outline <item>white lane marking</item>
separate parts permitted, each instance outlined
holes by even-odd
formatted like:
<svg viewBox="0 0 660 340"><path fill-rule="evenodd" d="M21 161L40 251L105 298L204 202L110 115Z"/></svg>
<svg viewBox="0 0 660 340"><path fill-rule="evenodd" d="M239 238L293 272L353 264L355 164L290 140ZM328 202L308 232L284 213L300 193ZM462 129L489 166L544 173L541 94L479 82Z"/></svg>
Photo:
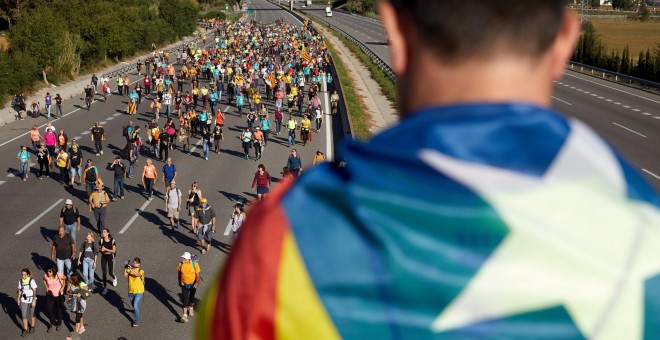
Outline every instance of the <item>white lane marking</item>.
<svg viewBox="0 0 660 340"><path fill-rule="evenodd" d="M653 115L651 113L645 112L641 114L648 116Z"/></svg>
<svg viewBox="0 0 660 340"><path fill-rule="evenodd" d="M232 230L232 226L231 219L229 220L224 233L224 236L228 236L231 230Z"/></svg>
<svg viewBox="0 0 660 340"><path fill-rule="evenodd" d="M620 92L633 96L647 100L656 103L660 104L660 101L658 101L642 96L622 90L593 81L583 78L569 74L565 72L564 74L567 76L579 79L607 88Z"/></svg>
<svg viewBox="0 0 660 340"><path fill-rule="evenodd" d="M104 125L107 124L107 121L103 121L99 122L100 125Z"/></svg>
<svg viewBox="0 0 660 340"><path fill-rule="evenodd" d="M147 200L134 215L124 226L120 231L119 234L121 234L125 233L132 224L140 215L146 208L148 206L151 201Z"/></svg>
<svg viewBox="0 0 660 340"><path fill-rule="evenodd" d="M15 235L19 235L49 212L61 203L64 199L60 199L57 201L52 205L27 224L17 232L16 231Z"/></svg>
<svg viewBox="0 0 660 340"><path fill-rule="evenodd" d="M621 103L619 102L614 102L615 105L621 105Z"/></svg>
<svg viewBox="0 0 660 340"><path fill-rule="evenodd" d="M643 171L659 180L660 180L660 176L657 175L653 173L646 169L642 169L642 171Z"/></svg>
<svg viewBox="0 0 660 340"><path fill-rule="evenodd" d="M570 89L577 89L575 87L571 86Z"/></svg>
<svg viewBox="0 0 660 340"><path fill-rule="evenodd" d="M82 138L81 136L77 136L72 139L78 140Z"/></svg>
<svg viewBox="0 0 660 340"><path fill-rule="evenodd" d="M0 185L4 184L6 182L4 181L0 181Z"/></svg>
<svg viewBox="0 0 660 340"><path fill-rule="evenodd" d="M642 110L636 109L631 109L635 112L639 112Z"/></svg>
<svg viewBox="0 0 660 340"><path fill-rule="evenodd" d="M16 177L14 173L12 172L10 172L7 176L7 177L12 178Z"/></svg>
<svg viewBox="0 0 660 340"><path fill-rule="evenodd" d="M632 108L630 106L626 105L622 107L624 107L624 108L628 109Z"/></svg>
<svg viewBox="0 0 660 340"><path fill-rule="evenodd" d="M85 131L81 133L83 135L87 135L91 133L91 131Z"/></svg>
<svg viewBox="0 0 660 340"><path fill-rule="evenodd" d="M604 99L604 97L600 96L599 95L598 99Z"/></svg>
<svg viewBox="0 0 660 340"><path fill-rule="evenodd" d="M614 101L610 99L606 99L607 102L612 102Z"/></svg>
<svg viewBox="0 0 660 340"><path fill-rule="evenodd" d="M591 96L595 97L599 96L596 94L591 94Z"/></svg>
<svg viewBox="0 0 660 340"><path fill-rule="evenodd" d="M116 113L112 115L115 117L117 117L121 115L121 113Z"/></svg>
<svg viewBox="0 0 660 340"><path fill-rule="evenodd" d="M114 119L114 117L110 117L106 118L106 121L110 121Z"/></svg>
<svg viewBox="0 0 660 340"><path fill-rule="evenodd" d="M552 98L567 105L572 106L572 104L568 102L565 101L553 96Z"/></svg>
<svg viewBox="0 0 660 340"><path fill-rule="evenodd" d="M584 91L584 94L590 94L590 92L586 91Z"/></svg>
<svg viewBox="0 0 660 340"><path fill-rule="evenodd" d="M659 116L655 116L652 118L656 119L660 119L660 117Z"/></svg>
<svg viewBox="0 0 660 340"><path fill-rule="evenodd" d="M640 133L626 127L616 123L612 123L615 125L629 131L638 135L644 138L648 138L646 136Z"/></svg>

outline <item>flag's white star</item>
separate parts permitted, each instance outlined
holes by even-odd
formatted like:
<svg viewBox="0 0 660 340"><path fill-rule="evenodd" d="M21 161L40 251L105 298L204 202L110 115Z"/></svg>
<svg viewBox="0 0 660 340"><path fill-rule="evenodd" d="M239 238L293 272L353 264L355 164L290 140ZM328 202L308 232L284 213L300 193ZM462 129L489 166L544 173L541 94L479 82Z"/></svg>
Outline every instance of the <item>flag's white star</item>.
<svg viewBox="0 0 660 340"><path fill-rule="evenodd" d="M433 331L440 332L559 305L564 306L584 336L591 339L640 339L643 335L644 280L660 272L660 215L655 208L643 202L633 201L626 197L626 185L619 162L609 147L587 127L578 122L571 122L571 133L550 167L542 178L456 159L432 150L421 151L419 155L425 163L475 191L496 210L509 229L509 233L462 291L437 318L432 325Z"/></svg>

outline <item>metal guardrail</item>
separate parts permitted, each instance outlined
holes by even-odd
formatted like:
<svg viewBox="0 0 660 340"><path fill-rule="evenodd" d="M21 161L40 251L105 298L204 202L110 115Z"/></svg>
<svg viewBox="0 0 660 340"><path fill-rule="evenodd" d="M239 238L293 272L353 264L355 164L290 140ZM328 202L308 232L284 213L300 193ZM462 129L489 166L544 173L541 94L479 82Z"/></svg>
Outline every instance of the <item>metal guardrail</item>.
<svg viewBox="0 0 660 340"><path fill-rule="evenodd" d="M570 61L567 66L567 68L573 70L577 70L583 73L590 73L595 76L597 75L605 79L612 80L616 82L623 82L629 84L637 84L643 87L648 88L652 88L660 91L660 83L647 80L603 69L588 65Z"/></svg>

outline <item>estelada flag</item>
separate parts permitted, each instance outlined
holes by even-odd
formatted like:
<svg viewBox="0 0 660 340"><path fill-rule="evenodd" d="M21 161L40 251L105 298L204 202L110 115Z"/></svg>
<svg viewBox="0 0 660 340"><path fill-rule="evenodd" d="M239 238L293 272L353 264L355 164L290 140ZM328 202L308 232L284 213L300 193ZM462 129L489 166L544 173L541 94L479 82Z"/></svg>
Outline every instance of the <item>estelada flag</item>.
<svg viewBox="0 0 660 340"><path fill-rule="evenodd" d="M305 61L310 62L312 59L308 52L307 52L306 48L303 48L301 54L301 55Z"/></svg>

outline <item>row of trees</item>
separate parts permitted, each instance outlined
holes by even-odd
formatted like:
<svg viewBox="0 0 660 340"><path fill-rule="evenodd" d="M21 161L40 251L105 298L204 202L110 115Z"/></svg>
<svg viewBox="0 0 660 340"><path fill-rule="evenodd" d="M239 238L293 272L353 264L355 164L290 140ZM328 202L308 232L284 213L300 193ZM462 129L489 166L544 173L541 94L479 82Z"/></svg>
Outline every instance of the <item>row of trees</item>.
<svg viewBox="0 0 660 340"><path fill-rule="evenodd" d="M617 50L609 51L591 22L585 21L582 27L582 34L572 60L577 62L620 73L633 76L651 81L660 82L660 44L652 49L648 49L644 52L640 52L636 59L631 55L628 45L621 51Z"/></svg>
<svg viewBox="0 0 660 340"><path fill-rule="evenodd" d="M159 45L174 41L195 31L198 6L197 0L0 0L1 18L8 22L10 50L0 51L0 96L28 90L41 78L47 83L52 78L73 78L82 70L135 55L138 51L149 50L152 44Z"/></svg>

